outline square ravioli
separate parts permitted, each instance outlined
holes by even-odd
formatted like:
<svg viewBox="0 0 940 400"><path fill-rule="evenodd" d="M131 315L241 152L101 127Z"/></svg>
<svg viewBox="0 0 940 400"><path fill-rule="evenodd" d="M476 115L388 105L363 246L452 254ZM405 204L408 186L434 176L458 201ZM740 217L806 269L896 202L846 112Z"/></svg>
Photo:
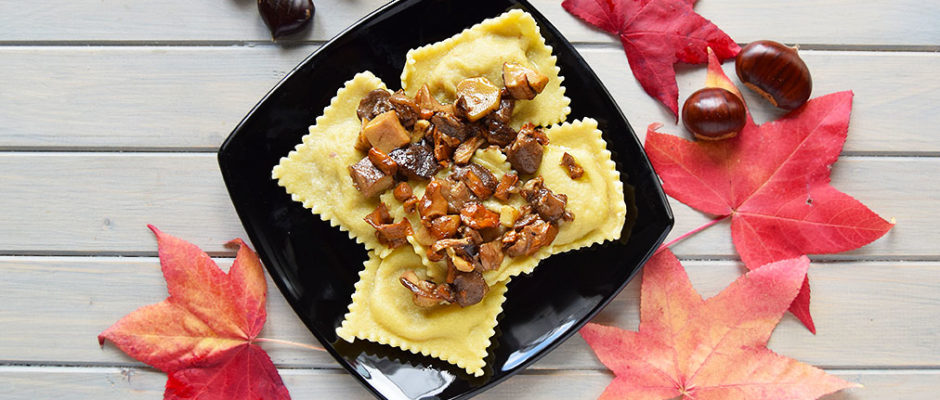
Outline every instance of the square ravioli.
<svg viewBox="0 0 940 400"><path fill-rule="evenodd" d="M293 200L299 202L326 221L348 232L351 238L365 245L367 250L378 250L381 256L391 250L379 243L374 234L375 230L362 218L378 207L379 199L367 199L354 186L347 168L364 156L353 147L362 126L356 112L361 98L374 89L385 89L385 84L370 72L366 71L358 74L341 88L328 106L303 138L301 143L273 169L272 176L291 195Z"/></svg>
<svg viewBox="0 0 940 400"><path fill-rule="evenodd" d="M488 348L505 298L506 282L493 285L480 303L463 308L456 305L428 308L417 307L412 301L412 293L398 282L402 271L420 266L421 261L411 248L402 247L381 258L371 251L356 287L349 310L337 332L338 337L350 342L357 338L400 348L414 353L434 357L458 366L473 376L482 376Z"/></svg>
<svg viewBox="0 0 940 400"><path fill-rule="evenodd" d="M546 44L535 21L531 15L520 10L511 10L495 18L488 19L448 39L409 51L401 79L401 86L409 95L413 95L425 84L439 101L454 102L457 83L467 78L483 76L497 86L503 86L502 67L505 62L514 62L536 70L549 78L547 86L534 100L519 100L513 113L513 127L518 128L525 122L546 126L563 121L570 112L570 99L564 95L565 90L551 47Z"/></svg>

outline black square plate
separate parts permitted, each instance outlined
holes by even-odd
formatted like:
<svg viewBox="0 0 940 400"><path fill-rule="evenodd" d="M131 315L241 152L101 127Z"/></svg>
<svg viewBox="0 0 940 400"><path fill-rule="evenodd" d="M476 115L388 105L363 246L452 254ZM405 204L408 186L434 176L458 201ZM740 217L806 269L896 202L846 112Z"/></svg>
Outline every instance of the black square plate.
<svg viewBox="0 0 940 400"><path fill-rule="evenodd" d="M218 156L222 174L241 221L274 281L305 324L335 358L376 395L387 399L462 398L481 392L531 364L574 333L618 293L665 238L674 221L658 180L630 125L595 74L566 39L525 0L404 0L389 4L372 13L316 51L281 81L246 117L223 144ZM367 252L344 233L331 227L295 201L271 178L271 169L292 150L344 82L363 70L369 70L396 89L408 49L445 39L474 24L518 7L533 15L549 45L554 48L572 106L568 121L588 116L597 119L625 184L628 215L621 240L544 259L532 275L513 278L489 353L485 375L476 379L455 366L388 346L361 341L349 345L334 334L344 315Z"/></svg>

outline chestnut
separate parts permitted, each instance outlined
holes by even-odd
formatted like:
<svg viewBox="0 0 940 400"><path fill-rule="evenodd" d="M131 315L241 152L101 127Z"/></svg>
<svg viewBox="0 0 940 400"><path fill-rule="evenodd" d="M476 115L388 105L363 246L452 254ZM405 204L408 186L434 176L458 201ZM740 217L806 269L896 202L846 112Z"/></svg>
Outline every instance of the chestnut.
<svg viewBox="0 0 940 400"><path fill-rule="evenodd" d="M682 109L682 118L684 126L699 139L708 140L719 140L734 137L744 126L746 122L746 109L742 100L735 94L725 89L716 87L711 87L699 90L693 93L685 102Z"/></svg>
<svg viewBox="0 0 940 400"><path fill-rule="evenodd" d="M809 99L812 89L812 80L809 70L795 49L773 41L763 40L750 43L741 50L737 56L735 62L736 72L740 80L748 87L764 97L775 106L787 110L792 110L802 105Z"/></svg>
<svg viewBox="0 0 940 400"><path fill-rule="evenodd" d="M311 0L257 0L258 9L264 22L268 27L271 32L274 39L300 31L309 23L315 11L315 7Z"/></svg>

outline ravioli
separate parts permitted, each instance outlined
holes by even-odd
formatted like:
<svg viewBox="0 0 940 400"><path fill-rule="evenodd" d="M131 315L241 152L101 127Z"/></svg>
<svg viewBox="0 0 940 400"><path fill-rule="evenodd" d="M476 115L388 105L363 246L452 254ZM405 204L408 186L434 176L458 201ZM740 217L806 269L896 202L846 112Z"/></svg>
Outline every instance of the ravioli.
<svg viewBox="0 0 940 400"><path fill-rule="evenodd" d="M272 176L291 195L293 200L299 202L333 226L349 232L350 237L364 245L367 250L377 250L381 257L391 250L380 244L374 234L374 229L364 221L363 217L373 211L379 204L379 199L367 199L355 188L347 168L364 157L353 146L359 134L361 123L356 113L359 102L366 94L375 89L385 89L385 84L371 72L366 71L356 75L341 88L328 106L303 138L301 143L273 169Z"/></svg>
<svg viewBox="0 0 940 400"><path fill-rule="evenodd" d="M386 89L385 83L366 70L345 83L297 147L272 170L272 177L297 201L330 224L348 232L350 237L370 251L346 315L336 334L346 341L367 340L444 360L476 376L482 376L485 359L510 278L517 275L532 272L541 260L555 254L619 238L626 216L622 182L593 118L551 126L543 131L549 140L536 175L542 176L546 187L567 197L566 209L574 215L574 221L560 222L555 240L528 256L504 257L499 269L483 273L490 290L479 303L462 308L455 304L424 308L414 305L411 291L398 281L403 271L411 269L422 279L444 282L447 268L444 262L431 262L426 256L428 246L436 240L425 231L417 212L407 213L389 189L373 200L363 196L353 184L348 168L365 155L354 148L362 126L356 112L361 99L375 89ZM409 51L402 75L402 88L411 96L425 83L440 102L454 102L456 83L466 78L483 76L502 87L502 63L514 61L546 75L550 82L534 100L516 100L511 125L517 129L528 121L544 127L565 120L570 108L552 49L546 45L532 16L516 9L484 21L447 40ZM394 220L408 219L414 231L407 239L409 244L393 250L379 243L374 228L362 219L384 202ZM471 161L491 171L497 179L514 172L504 153L493 146L476 150ZM518 195L512 195L506 204L490 197L482 202L486 208L497 212L506 206L519 210L527 202ZM585 172L577 181L570 178L561 164L562 154L570 153ZM411 181L413 195L421 199L428 181ZM448 167L435 175L442 179L452 171Z"/></svg>
<svg viewBox="0 0 940 400"><path fill-rule="evenodd" d="M541 260L556 254L619 238L625 221L626 208L620 176L594 119L585 119L553 126L544 131L550 142L544 148L542 163L535 175L541 175L547 187L568 197L566 209L575 215L574 221L560 223L558 234L552 244L541 249L531 256L510 258L506 257L498 270L484 272L487 283L499 282L524 273L531 273ZM489 149L477 151L472 161L487 167L499 177L511 170L502 153ZM428 269L428 275L435 280L442 279L447 270L444 262L431 262L426 255L427 248L418 237L409 237L409 241ZM561 164L561 158L566 152L572 155L584 170L584 175L577 179L571 179ZM499 210L502 204L494 199L489 199L483 204L492 210ZM524 201L518 196L512 196L508 205L518 209ZM420 221L411 214L410 218L413 226L419 226ZM423 185L415 190L416 195L424 193Z"/></svg>
<svg viewBox="0 0 940 400"><path fill-rule="evenodd" d="M357 338L393 346L418 354L434 357L456 365L472 375L482 376L487 352L505 296L506 282L492 285L481 303L462 308L455 304L432 308L421 308L412 303L412 293L398 282L402 271L420 266L421 260L409 247L401 247L381 258L371 251L356 287L349 310L337 332L338 337L350 342Z"/></svg>
<svg viewBox="0 0 940 400"><path fill-rule="evenodd" d="M566 194L568 198L567 209L574 214L575 220L571 223L560 224L559 232L552 245L552 254L568 251L619 238L625 221L626 208L620 176L594 119L586 118L550 127L545 132L551 142L545 148L541 165L536 173L543 177L546 186L557 192ZM565 152L571 154L584 170L584 175L577 179L571 179L561 164L561 158Z"/></svg>
<svg viewBox="0 0 940 400"><path fill-rule="evenodd" d="M407 53L405 66L401 76L401 87L410 95L414 95L424 84L428 85L431 92L439 101L454 102L457 83L466 78L483 76L499 87L503 86L502 67L504 62L514 62L535 69L549 78L549 83L534 100L519 100L514 109L512 126L517 129L525 122L546 126L562 121L570 112L570 99L564 95L565 91L551 47L546 44L535 21L531 15L520 10L511 10L497 17L486 20L446 40L411 50Z"/></svg>

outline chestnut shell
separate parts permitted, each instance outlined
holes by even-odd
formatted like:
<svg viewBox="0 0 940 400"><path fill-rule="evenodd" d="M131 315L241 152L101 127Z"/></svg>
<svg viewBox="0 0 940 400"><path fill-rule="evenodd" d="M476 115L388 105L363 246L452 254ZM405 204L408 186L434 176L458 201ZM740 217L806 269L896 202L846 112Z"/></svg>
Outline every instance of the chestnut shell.
<svg viewBox="0 0 940 400"><path fill-rule="evenodd" d="M787 110L798 108L808 100L812 91L812 80L809 70L795 49L773 41L763 40L750 43L739 52L735 62L736 72L740 80L749 88L760 94L777 107Z"/></svg>
<svg viewBox="0 0 940 400"><path fill-rule="evenodd" d="M699 139L710 140L718 140L733 137L743 128L746 122L746 109L744 103L737 95L723 88L713 87L695 91L685 102L682 109L682 118L684 126Z"/></svg>

